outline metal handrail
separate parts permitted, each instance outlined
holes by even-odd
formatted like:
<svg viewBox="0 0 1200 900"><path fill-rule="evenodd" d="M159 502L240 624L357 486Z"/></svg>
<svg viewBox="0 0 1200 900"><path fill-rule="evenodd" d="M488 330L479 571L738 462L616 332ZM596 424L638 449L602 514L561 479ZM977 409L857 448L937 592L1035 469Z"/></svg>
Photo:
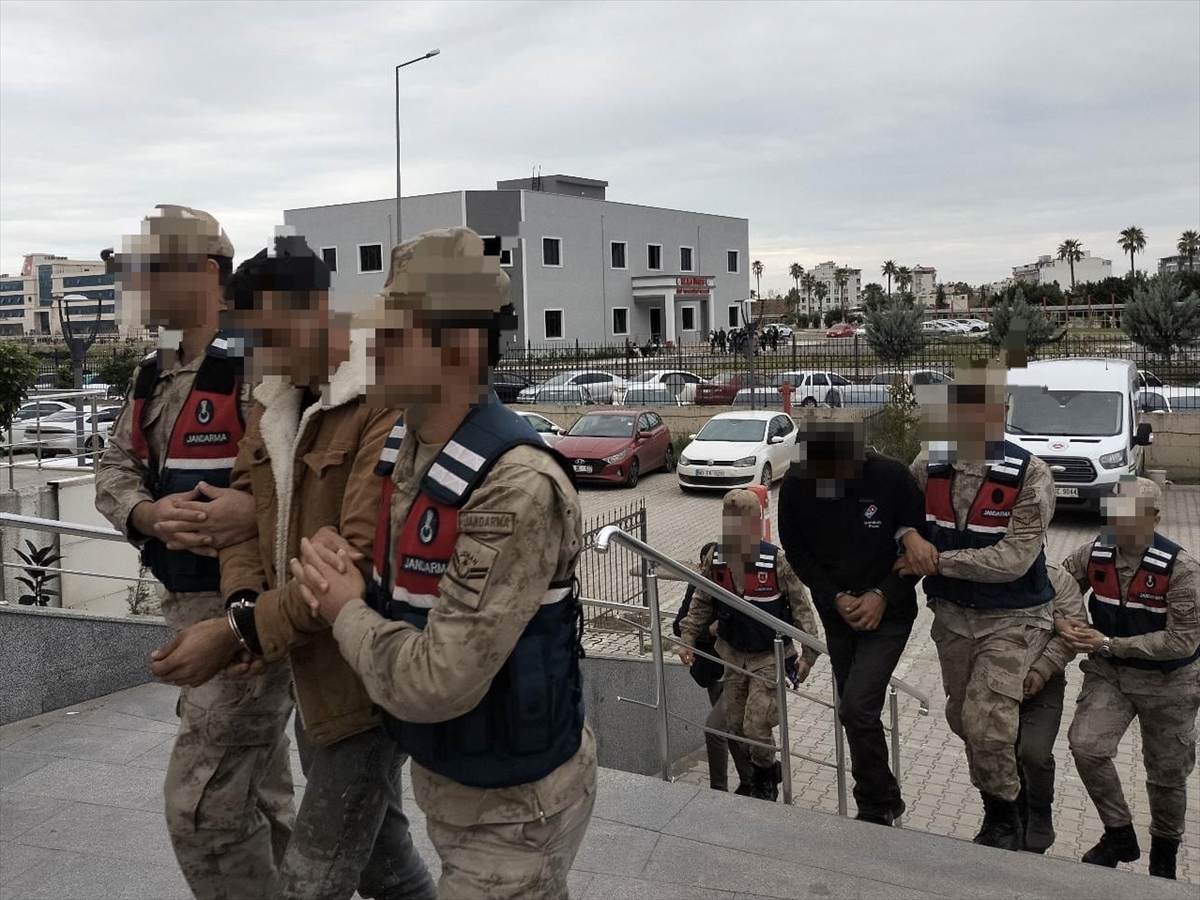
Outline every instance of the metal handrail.
<svg viewBox="0 0 1200 900"><path fill-rule="evenodd" d="M94 538L125 543L128 539L120 532L110 527L94 526L64 522L58 520L4 513L0 513L0 525L22 529L89 538Z"/></svg>

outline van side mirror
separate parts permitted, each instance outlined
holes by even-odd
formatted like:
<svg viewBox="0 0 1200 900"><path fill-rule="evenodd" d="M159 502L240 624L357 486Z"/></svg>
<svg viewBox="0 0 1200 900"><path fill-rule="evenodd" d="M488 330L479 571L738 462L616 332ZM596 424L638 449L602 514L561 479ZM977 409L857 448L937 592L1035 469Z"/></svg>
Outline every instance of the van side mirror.
<svg viewBox="0 0 1200 900"><path fill-rule="evenodd" d="M1141 423L1138 426L1134 440L1134 444L1138 446L1150 446L1153 442L1153 431L1150 423Z"/></svg>

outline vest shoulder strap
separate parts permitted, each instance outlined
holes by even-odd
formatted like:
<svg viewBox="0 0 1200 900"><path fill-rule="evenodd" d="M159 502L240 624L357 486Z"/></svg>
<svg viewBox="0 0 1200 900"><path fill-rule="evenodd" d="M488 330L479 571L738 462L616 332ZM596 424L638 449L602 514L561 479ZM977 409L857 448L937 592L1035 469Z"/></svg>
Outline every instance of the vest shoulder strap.
<svg viewBox="0 0 1200 900"><path fill-rule="evenodd" d="M152 392L160 371L158 351L152 351L139 364L134 383L134 392L133 396L135 400L143 400L148 398Z"/></svg>
<svg viewBox="0 0 1200 900"><path fill-rule="evenodd" d="M1147 549L1142 559L1141 566L1148 571L1165 575L1171 574L1177 558L1183 547L1156 532L1153 543Z"/></svg>
<svg viewBox="0 0 1200 900"><path fill-rule="evenodd" d="M1008 485L1018 485L1023 482L1032 454L1020 446L1006 441L1004 445L1004 459L992 465L989 470L987 480Z"/></svg>
<svg viewBox="0 0 1200 900"><path fill-rule="evenodd" d="M1098 537L1093 543L1090 556L1092 562L1103 565L1114 561L1116 549L1114 545L1102 537Z"/></svg>

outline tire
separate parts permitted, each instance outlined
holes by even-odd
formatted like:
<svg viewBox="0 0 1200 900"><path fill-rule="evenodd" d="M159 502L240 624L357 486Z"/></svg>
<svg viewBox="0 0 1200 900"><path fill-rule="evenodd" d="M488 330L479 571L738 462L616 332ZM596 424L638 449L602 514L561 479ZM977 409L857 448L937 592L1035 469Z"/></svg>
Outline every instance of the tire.
<svg viewBox="0 0 1200 900"><path fill-rule="evenodd" d="M636 455L630 463L628 474L625 481L624 486L628 488L633 488L637 486L639 480L640 470L640 464Z"/></svg>
<svg viewBox="0 0 1200 900"><path fill-rule="evenodd" d="M673 447L669 446L666 451L664 461L664 471L669 473L674 471L676 467Z"/></svg>
<svg viewBox="0 0 1200 900"><path fill-rule="evenodd" d="M104 439L99 435L94 435L87 438L85 442L85 450L90 453L102 451L104 448Z"/></svg>
<svg viewBox="0 0 1200 900"><path fill-rule="evenodd" d="M817 402L814 396L808 396L802 401L800 405L804 407L817 407Z"/></svg>
<svg viewBox="0 0 1200 900"><path fill-rule="evenodd" d="M773 471L770 463L766 463L763 468L760 480L760 484L767 487L769 490L773 482Z"/></svg>

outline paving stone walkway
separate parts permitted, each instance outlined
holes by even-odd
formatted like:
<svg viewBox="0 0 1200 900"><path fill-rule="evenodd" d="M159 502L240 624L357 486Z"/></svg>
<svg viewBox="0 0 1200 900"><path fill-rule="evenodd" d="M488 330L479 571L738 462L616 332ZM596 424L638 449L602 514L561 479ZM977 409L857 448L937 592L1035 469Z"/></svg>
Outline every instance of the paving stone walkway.
<svg viewBox="0 0 1200 900"><path fill-rule="evenodd" d="M961 742L947 727L936 650L930 635L931 613L923 606L896 674L931 697L930 715L918 716L916 703L900 695L901 780L909 810L903 826L936 834L969 839L977 832L982 813L980 797L971 785ZM682 495L673 476L658 473L644 478L638 489L647 502L649 543L677 559L694 559L704 542L715 539L720 527L719 495ZM1076 860L1098 840L1103 828L1076 772L1066 739L1082 677L1077 664L1069 666L1063 722L1054 750L1058 768L1055 808L1056 842L1047 855ZM1147 870L1149 810L1145 787L1140 734L1134 726L1123 741L1116 761L1144 851L1141 860L1121 867L1143 873ZM794 695L789 700L789 728L793 752L829 762L835 760L830 713ZM1174 486L1168 490L1162 532L1194 553L1200 553L1200 487ZM794 803L799 806L836 813L839 806L834 771L799 759L793 762ZM1080 514L1059 514L1048 537L1048 559L1057 560L1097 534L1099 519ZM1179 877L1200 885L1200 772L1191 773L1187 830L1179 861ZM590 630L586 645L593 654L638 655L643 651L637 634ZM582 493L585 517L598 516L629 501L630 491L588 488ZM804 689L828 701L832 692L829 666L819 662ZM678 778L685 783L708 785L707 762L701 758ZM661 583L664 609L676 609L684 591L678 584ZM775 525L775 490L772 496L772 529ZM848 801L851 815L855 812L852 796Z"/></svg>

